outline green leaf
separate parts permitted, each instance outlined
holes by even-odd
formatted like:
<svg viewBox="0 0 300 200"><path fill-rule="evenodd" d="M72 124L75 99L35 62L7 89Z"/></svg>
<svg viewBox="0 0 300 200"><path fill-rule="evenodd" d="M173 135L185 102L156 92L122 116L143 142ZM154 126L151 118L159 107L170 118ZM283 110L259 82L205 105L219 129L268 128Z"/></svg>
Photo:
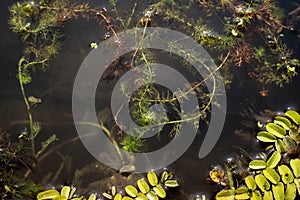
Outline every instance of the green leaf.
<svg viewBox="0 0 300 200"><path fill-rule="evenodd" d="M271 168L273 168L277 166L281 159L281 155L278 151L274 151L273 153L267 161L267 166Z"/></svg>
<svg viewBox="0 0 300 200"><path fill-rule="evenodd" d="M247 187L239 187L241 188L237 188L235 191L235 199L239 200L244 199L249 199L250 197L250 195Z"/></svg>
<svg viewBox="0 0 300 200"><path fill-rule="evenodd" d="M299 196L300 194L300 178L296 179L294 179L294 182L296 186Z"/></svg>
<svg viewBox="0 0 300 200"><path fill-rule="evenodd" d="M153 190L156 194L157 196L161 198L165 198L166 197L166 193L162 186L158 184L158 185L153 188Z"/></svg>
<svg viewBox="0 0 300 200"><path fill-rule="evenodd" d="M273 195L271 191L265 191L264 193L263 200L273 200Z"/></svg>
<svg viewBox="0 0 300 200"><path fill-rule="evenodd" d="M296 187L295 183L290 183L286 185L285 198L285 200L292 200L296 199L296 194L297 190L296 192Z"/></svg>
<svg viewBox="0 0 300 200"><path fill-rule="evenodd" d="M274 184L276 184L280 181L280 177L279 174L273 169L268 167L264 170L263 171L264 176L268 179L268 180Z"/></svg>
<svg viewBox="0 0 300 200"><path fill-rule="evenodd" d="M260 189L261 191L265 192L265 191L270 189L270 184L266 178L261 174L257 174L259 175L255 176L255 181L257 185Z"/></svg>
<svg viewBox="0 0 300 200"><path fill-rule="evenodd" d="M138 193L138 191L135 187L131 185L127 185L125 188L126 193L130 196L132 197L136 197Z"/></svg>
<svg viewBox="0 0 300 200"><path fill-rule="evenodd" d="M279 167L278 165L278 169L280 176L281 174L281 178L284 184L291 183L293 182L294 178L293 174L289 167L285 165L280 165Z"/></svg>
<svg viewBox="0 0 300 200"><path fill-rule="evenodd" d="M150 185L155 186L158 184L158 179L156 173L152 171L151 171L149 172L148 172L147 176L148 182L149 180Z"/></svg>
<svg viewBox="0 0 300 200"><path fill-rule="evenodd" d="M296 158L298 159L291 159L290 161L290 165L296 178L299 178L300 176L300 159Z"/></svg>
<svg viewBox="0 0 300 200"><path fill-rule="evenodd" d="M285 153L286 152L286 148L285 145L281 139L277 139L279 140L276 140L275 145L276 151L278 151L280 153Z"/></svg>
<svg viewBox="0 0 300 200"><path fill-rule="evenodd" d="M256 190L253 192L252 192L250 200L262 200L262 197L260 192Z"/></svg>
<svg viewBox="0 0 300 200"><path fill-rule="evenodd" d="M71 188L70 186L64 186L61 190L60 195L67 198L68 199L70 194Z"/></svg>
<svg viewBox="0 0 300 200"><path fill-rule="evenodd" d="M265 169L267 167L267 163L265 161L261 160L252 160L249 164L249 168L256 170L259 169Z"/></svg>
<svg viewBox="0 0 300 200"><path fill-rule="evenodd" d="M216 200L233 200L234 198L234 193L230 190L223 190L221 191L216 194Z"/></svg>
<svg viewBox="0 0 300 200"><path fill-rule="evenodd" d="M146 195L149 200L159 200L158 196L153 192L151 191L146 194Z"/></svg>
<svg viewBox="0 0 300 200"><path fill-rule="evenodd" d="M268 123L266 126L266 130L277 137L282 138L286 135L286 130L280 126L274 123Z"/></svg>
<svg viewBox="0 0 300 200"><path fill-rule="evenodd" d="M91 194L88 199L89 200L96 200L97 196L95 194Z"/></svg>
<svg viewBox="0 0 300 200"><path fill-rule="evenodd" d="M148 199L145 194L142 193L138 193L136 198L134 199L137 200L148 200Z"/></svg>
<svg viewBox="0 0 300 200"><path fill-rule="evenodd" d="M63 196L58 196L52 199L53 200L67 200L67 198Z"/></svg>
<svg viewBox="0 0 300 200"><path fill-rule="evenodd" d="M167 180L167 182L166 180L164 184L168 187L178 187L179 185L179 183L175 180Z"/></svg>
<svg viewBox="0 0 300 200"><path fill-rule="evenodd" d="M113 199L112 195L109 194L105 192L101 194L103 195L103 196L108 199Z"/></svg>
<svg viewBox="0 0 300 200"><path fill-rule="evenodd" d="M145 194L146 193L150 191L150 188L146 181L142 179L141 179L137 181L137 184L140 191Z"/></svg>
<svg viewBox="0 0 300 200"><path fill-rule="evenodd" d="M121 199L124 200L134 200L132 198L125 196Z"/></svg>
<svg viewBox="0 0 300 200"><path fill-rule="evenodd" d="M256 137L257 137L257 139L263 142L275 142L276 140L276 136L275 136L272 134L266 131L262 131L258 133Z"/></svg>
<svg viewBox="0 0 300 200"><path fill-rule="evenodd" d="M164 171L161 176L161 183L164 183L168 178L168 172L166 171Z"/></svg>
<svg viewBox="0 0 300 200"><path fill-rule="evenodd" d="M284 114L293 120L293 122L297 124L298 125L300 125L300 117L299 113L295 112L297 111L291 110L289 110Z"/></svg>
<svg viewBox="0 0 300 200"><path fill-rule="evenodd" d="M274 124L275 123L281 126L286 130L290 130L291 126L292 128L292 123L285 117L280 116L276 116L274 120Z"/></svg>
<svg viewBox="0 0 300 200"><path fill-rule="evenodd" d="M246 186L253 191L256 189L256 185L255 181L253 177L249 175L249 177L248 175L245 179Z"/></svg>
<svg viewBox="0 0 300 200"><path fill-rule="evenodd" d="M272 185L272 189L274 197L275 200L283 200L285 195L284 192L284 184L281 182L280 182L276 185Z"/></svg>
<svg viewBox="0 0 300 200"><path fill-rule="evenodd" d="M119 193L118 193L114 196L114 200L122 200L122 195Z"/></svg>
<svg viewBox="0 0 300 200"><path fill-rule="evenodd" d="M48 190L38 193L37 198L39 200L53 199L54 198L60 196L59 192L56 190Z"/></svg>

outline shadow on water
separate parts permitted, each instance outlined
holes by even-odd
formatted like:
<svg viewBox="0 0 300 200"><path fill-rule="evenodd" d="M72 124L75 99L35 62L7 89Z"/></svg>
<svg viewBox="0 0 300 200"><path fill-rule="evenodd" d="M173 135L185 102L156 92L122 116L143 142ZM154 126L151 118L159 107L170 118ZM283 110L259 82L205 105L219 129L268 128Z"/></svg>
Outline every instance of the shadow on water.
<svg viewBox="0 0 300 200"><path fill-rule="evenodd" d="M45 139L53 133L57 134L59 139L54 145L63 145L43 160L40 171L36 179L53 185L71 182L76 169L80 169L91 163L95 162L94 158L88 153L79 140L73 139L77 137L72 117L72 87L77 71L86 55L90 52L89 44L94 41L98 41L105 31L93 21L84 21L79 19L68 22L65 27L64 43L59 55L51 61L50 66L46 72L36 71L33 77L33 81L28 90L29 94L43 97L43 103L33 110L35 118L42 122L43 129L39 141ZM254 81L247 78L246 74L241 69L236 69L234 78L231 88L227 90L228 103L227 116L222 135L212 152L206 158L198 159L198 153L204 134L198 135L192 145L184 155L167 168L175 172L186 195L191 196L201 193L210 195L217 187L209 185L206 179L212 166L223 163L237 151L236 146L252 152L259 147L254 137L235 135L235 131L245 128L241 121L241 111L246 110L251 106L257 111L268 109L275 111L281 111L291 107L299 111L300 107L299 101L300 97L300 80L298 75L292 83L287 85L283 88L269 88L270 92L268 96L260 97L258 87ZM7 7L16 1L0 1L0 27L1 33L0 42L1 62L0 85L0 128L11 133L20 133L28 123L25 109L20 94L16 77L16 64L22 52L22 45L9 30L7 25L8 13ZM107 186L105 182L116 172L112 170L95 164L91 167L97 170L97 166L102 172L93 177L87 176L81 183L83 188L90 187L94 189L100 186L99 190L104 191ZM100 107L109 105L108 99L110 88L104 88L104 95L100 93L96 104ZM300 55L299 40L296 33L290 33L288 44L295 45L296 55ZM54 172L60 170L62 162L65 161L63 168L57 176L53 175ZM288 10L292 9L289 4L282 0L282 6L286 6ZM44 175L52 173L52 179L45 179ZM71 140L66 146L61 144ZM96 182L103 179L102 183ZM124 3L124 7L129 6Z"/></svg>

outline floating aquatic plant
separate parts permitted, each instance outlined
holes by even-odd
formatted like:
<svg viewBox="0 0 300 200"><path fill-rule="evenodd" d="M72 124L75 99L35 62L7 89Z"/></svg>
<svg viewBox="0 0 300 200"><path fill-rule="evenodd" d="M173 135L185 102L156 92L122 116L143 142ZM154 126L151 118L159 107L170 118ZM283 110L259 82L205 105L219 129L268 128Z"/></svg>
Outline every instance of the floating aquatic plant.
<svg viewBox="0 0 300 200"><path fill-rule="evenodd" d="M65 186L61 188L60 193L59 191L54 189L48 190L41 192L37 195L37 200L86 200L86 198L82 196L78 197L77 198L75 194L76 188L68 186ZM97 196L94 194L90 194L87 200L96 200Z"/></svg>

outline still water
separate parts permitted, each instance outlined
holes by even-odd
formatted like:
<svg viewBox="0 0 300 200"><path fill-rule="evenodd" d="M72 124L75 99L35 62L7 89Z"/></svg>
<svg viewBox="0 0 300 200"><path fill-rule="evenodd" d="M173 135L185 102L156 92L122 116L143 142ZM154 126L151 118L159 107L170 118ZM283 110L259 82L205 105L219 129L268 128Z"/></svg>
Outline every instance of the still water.
<svg viewBox="0 0 300 200"><path fill-rule="evenodd" d="M33 81L27 89L27 93L42 98L43 102L33 110L34 118L42 123L42 132L38 139L41 141L55 133L59 139L52 148L56 147L46 158L42 160L40 168L33 176L36 181L40 181L45 184L59 185L72 182L73 177L76 169L80 169L89 165L95 171L98 167L100 172L83 176L79 186L83 189L93 190L98 192L105 191L107 187L105 181L116 172L108 168L99 167L95 160L87 151L78 139L74 139L77 135L72 116L72 89L75 77L80 66L84 59L91 50L89 44L94 41L99 41L104 32L103 28L92 20L88 21L79 19L69 21L64 28L65 35L60 53L49 64L49 68L44 72L37 70L33 76ZM260 96L259 87L255 82L247 77L243 69L237 68L234 72L234 77L231 87L227 89L227 107L226 120L221 137L211 153L202 159L198 159L198 153L204 134L198 135L189 149L175 162L166 168L176 173L176 178L180 181L181 189L187 200L199 194L206 194L210 196L212 192L216 190L216 185L210 185L206 180L210 171L214 165L221 164L236 153L238 147L254 153L262 150L251 131L245 131L240 134L235 134L240 130L249 130L242 122L248 119L241 117L241 112L252 109L256 112L262 111L266 109L274 111L283 111L290 107L300 111L300 79L297 75L292 83L280 88L273 86L269 88L269 95L265 97ZM1 32L0 45L1 72L0 77L0 128L16 137L24 128L28 124L25 107L22 100L16 75L16 69L18 61L22 54L22 44L9 29L7 22L8 16L8 6L17 1L1 0L0 5L0 28ZM295 51L295 55L299 59L300 52L299 33L300 23L295 26L296 32L286 32L288 45ZM113 85L108 85L102 88L96 103L97 109L101 109L110 105L107 97ZM280 5L288 12L294 9L292 1L281 1ZM125 10L133 5L132 1L122 1L119 6ZM89 4L109 8L108 4L89 0ZM45 179L44 174L52 173L51 179ZM52 174L57 170L62 170L56 177ZM64 167L60 169L64 160Z"/></svg>

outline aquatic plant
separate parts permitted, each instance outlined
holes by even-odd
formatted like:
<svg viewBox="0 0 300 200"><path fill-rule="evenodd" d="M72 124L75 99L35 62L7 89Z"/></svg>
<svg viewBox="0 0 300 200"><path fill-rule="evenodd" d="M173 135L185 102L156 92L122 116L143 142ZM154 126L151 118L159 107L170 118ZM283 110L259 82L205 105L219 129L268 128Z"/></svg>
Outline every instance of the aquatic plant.
<svg viewBox="0 0 300 200"><path fill-rule="evenodd" d="M300 194L300 162L299 153L300 117L299 113L293 110L288 110L285 114L276 116L273 121L266 124L264 131L260 131L257 135L258 140L264 143L274 143L266 148L271 152L268 157L264 156L264 159L253 159L249 164L249 175L243 178L243 183L237 187L234 186L219 192L216 196L216 200L229 199L273 199L277 200L286 199L296 199Z"/></svg>
<svg viewBox="0 0 300 200"><path fill-rule="evenodd" d="M60 191L60 192L54 189L48 190L38 193L37 198L37 200L86 200L86 198L82 196L78 197L76 197L77 195L75 194L76 188L74 187L71 188L70 186L63 186ZM94 194L90 194L87 200L96 200L97 196Z"/></svg>

